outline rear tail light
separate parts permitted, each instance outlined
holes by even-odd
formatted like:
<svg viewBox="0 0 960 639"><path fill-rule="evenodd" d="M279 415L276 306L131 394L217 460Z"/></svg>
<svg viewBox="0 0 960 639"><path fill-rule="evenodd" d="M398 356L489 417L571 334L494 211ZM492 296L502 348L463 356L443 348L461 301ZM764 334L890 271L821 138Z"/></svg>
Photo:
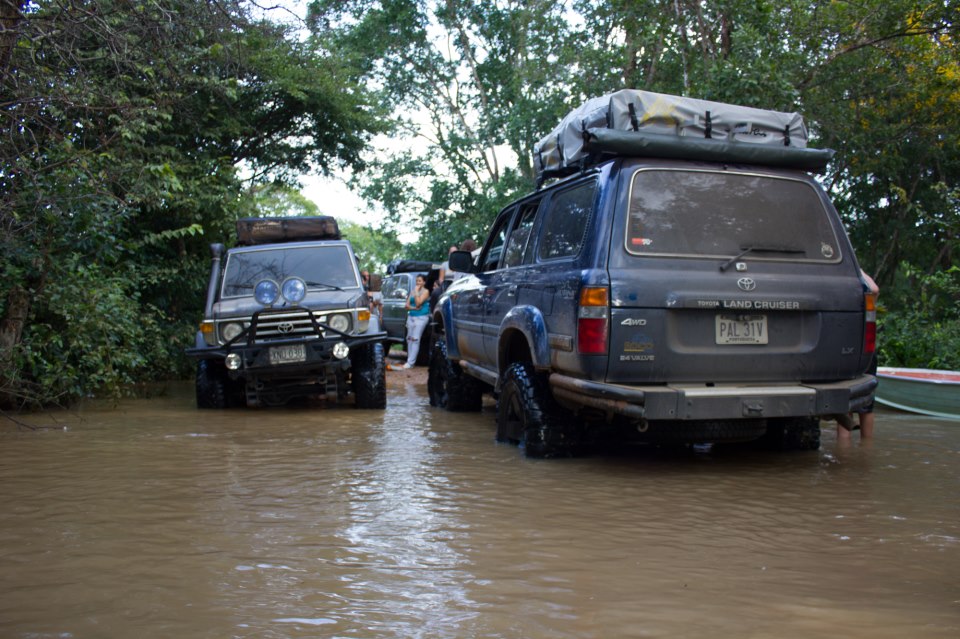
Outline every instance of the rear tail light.
<svg viewBox="0 0 960 639"><path fill-rule="evenodd" d="M873 354L876 350L876 328L877 313L876 308L877 294L870 292L864 294L865 304L865 319L864 342L864 352L868 354Z"/></svg>
<svg viewBox="0 0 960 639"><path fill-rule="evenodd" d="M598 355L606 354L609 334L609 318L608 289L604 287L585 287L581 290L578 319L578 333L577 337L578 353L583 354Z"/></svg>

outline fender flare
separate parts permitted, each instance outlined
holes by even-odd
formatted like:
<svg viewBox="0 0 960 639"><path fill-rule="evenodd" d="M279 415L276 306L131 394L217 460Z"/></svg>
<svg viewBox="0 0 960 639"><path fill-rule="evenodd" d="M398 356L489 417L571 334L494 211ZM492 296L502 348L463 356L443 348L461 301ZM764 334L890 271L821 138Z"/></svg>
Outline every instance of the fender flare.
<svg viewBox="0 0 960 639"><path fill-rule="evenodd" d="M538 369L544 369L549 367L551 362L548 334L545 320L539 308L531 305L513 307L506 315L502 321L499 330L498 359L497 363L498 369L502 372L509 363L507 359L507 349L508 341L502 338L509 332L518 331L523 335L529 348L534 367Z"/></svg>
<svg viewBox="0 0 960 639"><path fill-rule="evenodd" d="M446 345L448 358L453 360L460 359L461 355L457 345L456 330L453 318L452 304L448 296L444 295L438 303L434 313L434 325L441 324L443 328L443 334ZM436 331L434 327L434 335L436 335Z"/></svg>

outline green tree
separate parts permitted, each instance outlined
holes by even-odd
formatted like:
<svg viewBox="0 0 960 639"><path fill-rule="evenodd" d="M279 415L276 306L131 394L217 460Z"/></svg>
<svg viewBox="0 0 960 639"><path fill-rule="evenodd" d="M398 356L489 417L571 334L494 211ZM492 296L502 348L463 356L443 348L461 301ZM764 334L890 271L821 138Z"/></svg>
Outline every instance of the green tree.
<svg viewBox="0 0 960 639"><path fill-rule="evenodd" d="M373 273L385 273L387 264L396 258L404 255L402 244L393 231L375 229L348 221L340 223L341 232L344 238L350 241L362 267Z"/></svg>
<svg viewBox="0 0 960 639"><path fill-rule="evenodd" d="M362 192L384 203L394 220L420 220L421 238L409 256L435 259L445 246L469 235L480 239L497 208L518 191L530 189L532 145L583 99L623 88L637 88L780 110L797 110L805 114L814 144L837 149L836 158L823 178L848 228L862 264L885 288L906 279L916 286L956 265L960 144L960 84L957 6L946 0L868 0L858 3L791 0L776 2L765 0L574 0L570 2L433 0L316 0L312 5L312 26L320 38L364 60L363 78L386 88L392 110L418 114L405 128L425 141L421 146L403 143L401 153L381 154Z"/></svg>
<svg viewBox="0 0 960 639"><path fill-rule="evenodd" d="M567 25L562 4L540 0L483 3L458 0L419 2L412 0L316 0L310 4L309 23L317 38L352 58L366 61L364 79L383 87L391 112L408 114L398 118L399 130L407 135L400 152L373 161L363 185L364 195L382 202L395 229L412 223L420 231L421 241L409 251L410 258L436 259L446 254L445 247L471 236L481 241L486 227L504 201L532 184L531 148L539 135L560 115L564 104L566 79L555 76L565 65L553 63L564 54Z"/></svg>
<svg viewBox="0 0 960 639"><path fill-rule="evenodd" d="M838 34L829 50L821 48L803 91L807 106L817 119L823 143L839 150L829 181L863 264L883 284L891 284L901 263L911 263L930 273L955 264L960 222L957 194L960 163L960 55L956 38L956 19L942 3L872 2L869 11L849 5L833 5L820 16Z"/></svg>
<svg viewBox="0 0 960 639"><path fill-rule="evenodd" d="M384 129L368 92L359 85L353 68L284 27L252 17L249 4L236 0L200 2L181 0L42 0L3 7L0 67L3 88L0 109L0 364L5 404L69 399L94 391L115 392L130 379L175 374L183 364L182 351L202 304L207 258L204 236L219 239L232 234L233 219L248 212L239 167L251 182L293 183L301 172L362 165L361 152L372 135ZM63 371L78 371L70 380Z"/></svg>

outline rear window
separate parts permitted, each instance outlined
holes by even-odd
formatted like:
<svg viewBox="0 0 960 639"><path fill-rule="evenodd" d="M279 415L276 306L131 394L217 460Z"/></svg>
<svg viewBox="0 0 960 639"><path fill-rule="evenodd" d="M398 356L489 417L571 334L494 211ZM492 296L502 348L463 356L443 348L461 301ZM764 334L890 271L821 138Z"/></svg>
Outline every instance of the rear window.
<svg viewBox="0 0 960 639"><path fill-rule="evenodd" d="M817 190L805 181L735 172L643 169L634 174L631 184L626 249L636 255L706 256L728 258L742 255L752 260L779 260L836 262L841 259L839 243Z"/></svg>
<svg viewBox="0 0 960 639"><path fill-rule="evenodd" d="M345 245L313 246L298 248L268 249L254 250L229 253L226 264L222 292L222 298L252 296L256 284L261 280L270 279L280 283L288 277L298 277L304 280L310 290L333 290L359 287L356 271L351 263L352 257Z"/></svg>

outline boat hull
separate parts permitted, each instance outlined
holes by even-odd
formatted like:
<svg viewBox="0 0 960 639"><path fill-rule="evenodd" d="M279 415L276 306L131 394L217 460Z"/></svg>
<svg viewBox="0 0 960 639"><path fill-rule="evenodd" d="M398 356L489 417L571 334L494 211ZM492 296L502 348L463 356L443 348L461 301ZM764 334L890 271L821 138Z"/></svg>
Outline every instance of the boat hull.
<svg viewBox="0 0 960 639"><path fill-rule="evenodd" d="M883 405L911 412L944 418L960 420L960 372L939 370L885 367L879 367L877 371L878 384L875 394L876 401Z"/></svg>

